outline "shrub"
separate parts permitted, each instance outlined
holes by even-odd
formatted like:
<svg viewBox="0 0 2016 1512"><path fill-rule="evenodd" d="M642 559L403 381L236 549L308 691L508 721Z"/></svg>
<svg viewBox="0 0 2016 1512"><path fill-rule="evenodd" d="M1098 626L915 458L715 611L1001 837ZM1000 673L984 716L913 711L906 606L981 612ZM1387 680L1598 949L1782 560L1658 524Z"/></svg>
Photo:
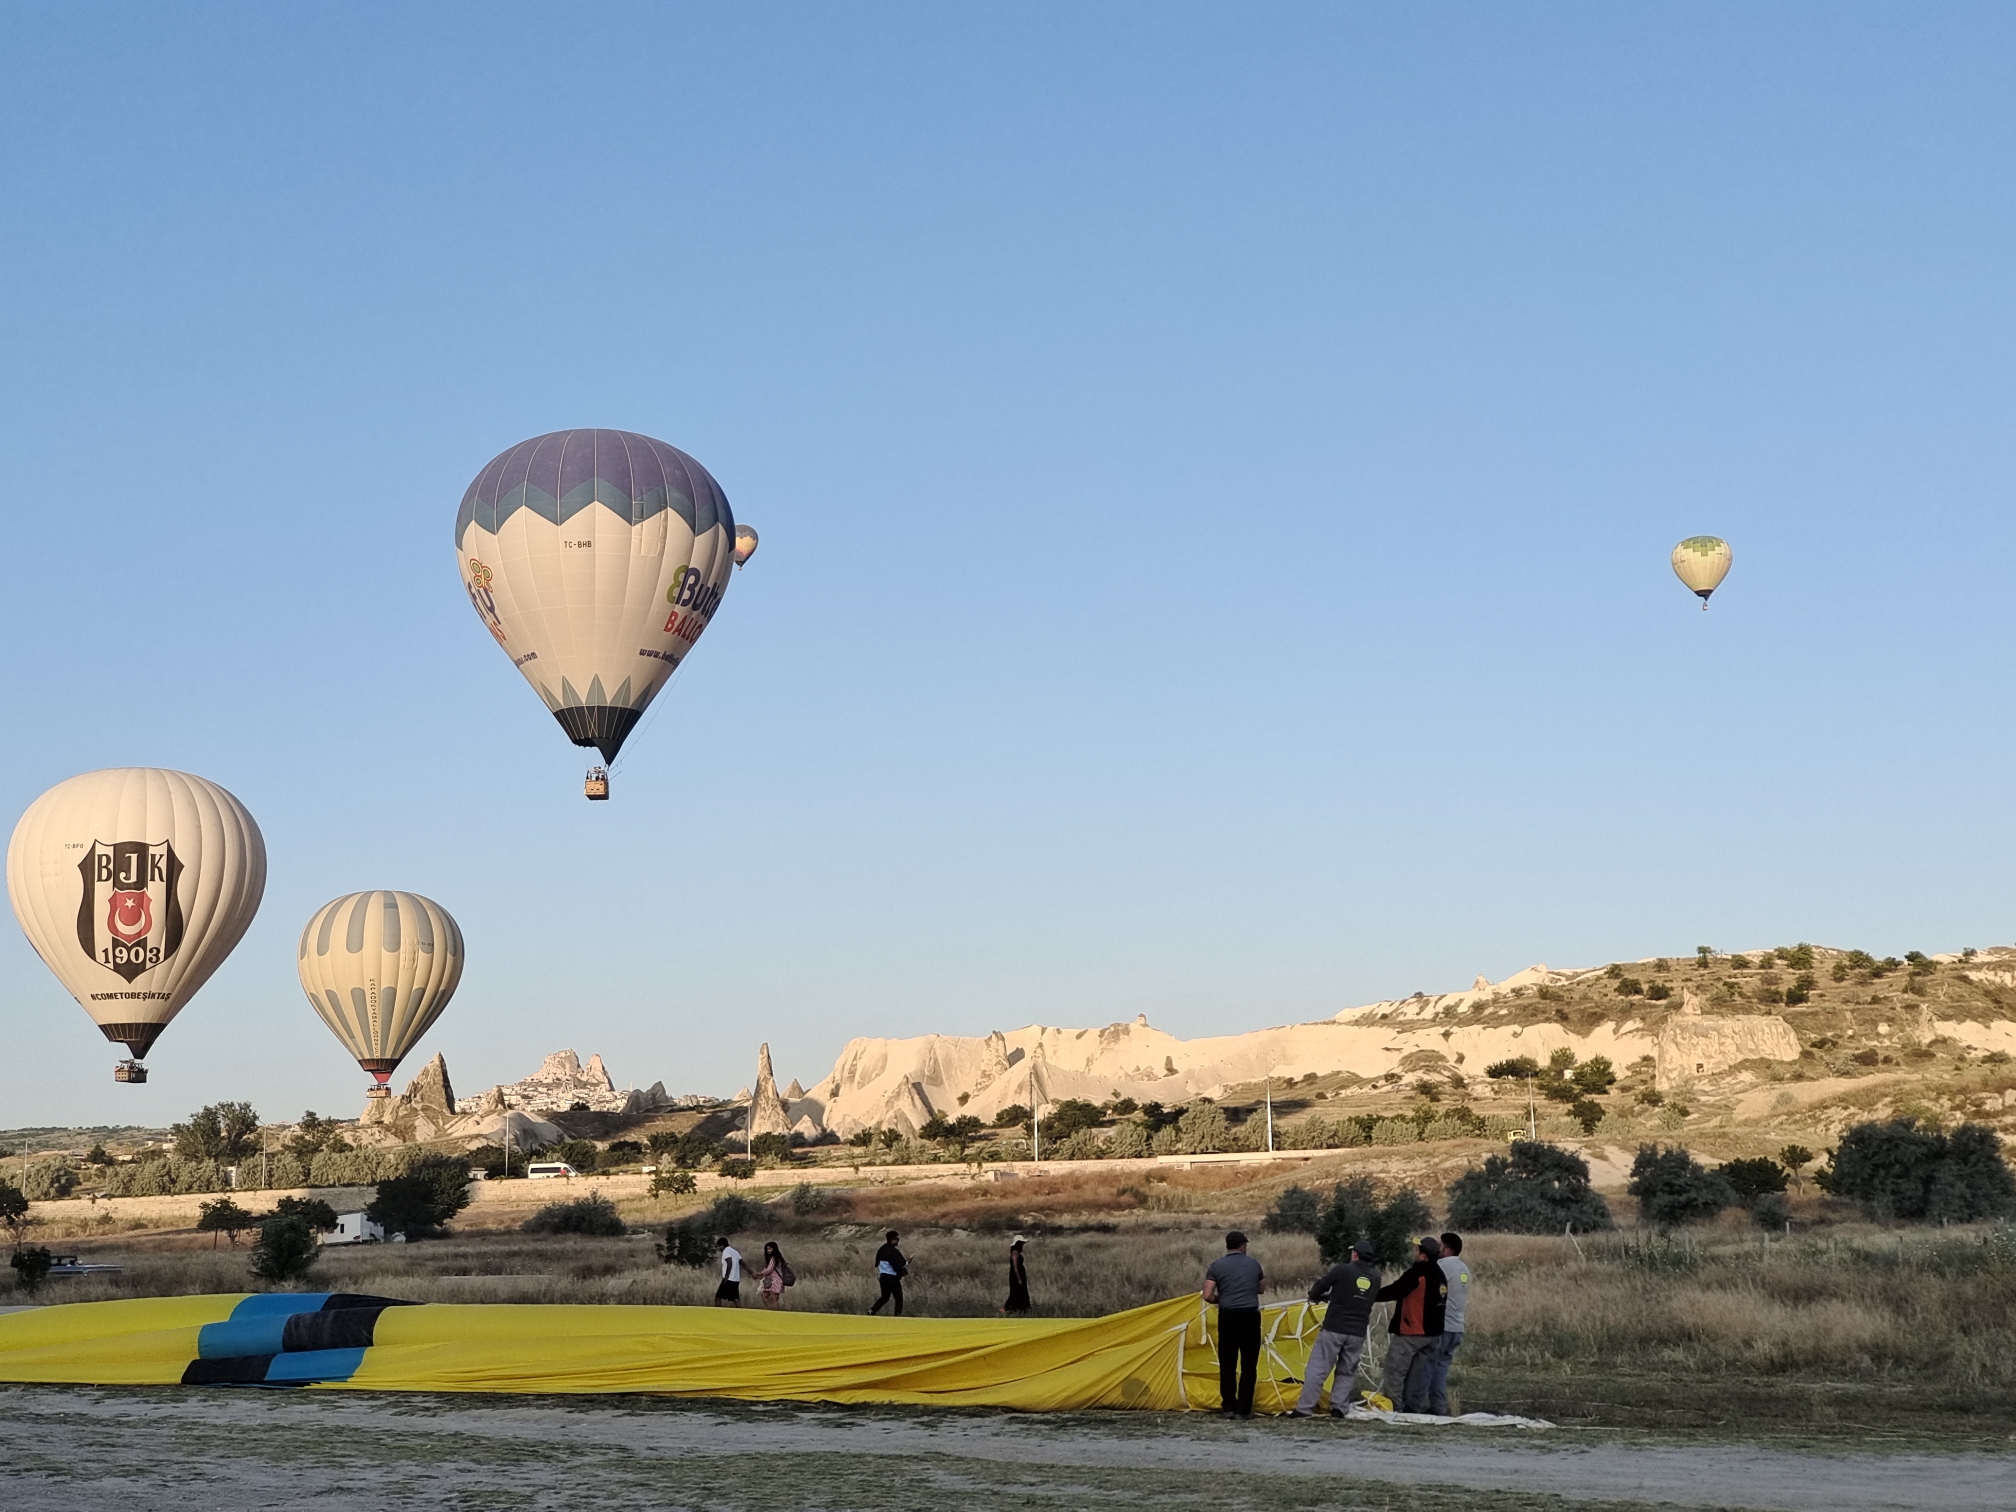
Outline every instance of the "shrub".
<svg viewBox="0 0 2016 1512"><path fill-rule="evenodd" d="M749 1180L755 1176L755 1164L751 1159L724 1156L719 1163L719 1174L730 1180Z"/></svg>
<svg viewBox="0 0 2016 1512"><path fill-rule="evenodd" d="M1645 996L1651 1001L1666 1001L1672 997L1672 989L1670 985L1664 982L1654 981L1647 986Z"/></svg>
<svg viewBox="0 0 2016 1512"><path fill-rule="evenodd" d="M45 1247L16 1248L10 1257L10 1265L16 1273L16 1284L24 1292L32 1296L37 1293L46 1280L54 1262L52 1252Z"/></svg>
<svg viewBox="0 0 2016 1512"><path fill-rule="evenodd" d="M1337 1185L1315 1231L1324 1264L1333 1264L1342 1259L1352 1242L1360 1238L1370 1239L1384 1265L1406 1265L1413 1243L1430 1226L1431 1214L1417 1191L1403 1186L1383 1201L1376 1186L1369 1178L1359 1177Z"/></svg>
<svg viewBox="0 0 2016 1512"><path fill-rule="evenodd" d="M464 1161L436 1156L420 1161L405 1174L378 1181L374 1199L366 1208L367 1216L386 1230L387 1234L404 1233L410 1241L435 1236L468 1202L468 1169Z"/></svg>
<svg viewBox="0 0 2016 1512"><path fill-rule="evenodd" d="M668 1226L663 1241L655 1247L661 1262L699 1268L711 1263L716 1254L712 1236L697 1225L696 1220L690 1219Z"/></svg>
<svg viewBox="0 0 2016 1512"><path fill-rule="evenodd" d="M1801 943L1793 947L1780 947L1774 953L1786 966L1796 971L1811 971L1815 964L1814 946L1806 943Z"/></svg>
<svg viewBox="0 0 2016 1512"><path fill-rule="evenodd" d="M277 1200L273 1216L298 1219L308 1224L311 1229L318 1232L332 1232L338 1227L338 1216L330 1204L320 1198L286 1196Z"/></svg>
<svg viewBox="0 0 2016 1512"><path fill-rule="evenodd" d="M644 1146L635 1140L617 1140L611 1142L604 1153L612 1161L622 1163L633 1163L641 1160L644 1154Z"/></svg>
<svg viewBox="0 0 2016 1512"><path fill-rule="evenodd" d="M994 1120L994 1128L1015 1128L1028 1125L1031 1120L1031 1110L1026 1106L1018 1104L1011 1104L999 1110Z"/></svg>
<svg viewBox="0 0 2016 1512"><path fill-rule="evenodd" d="M1417 1126L1411 1119L1397 1118L1378 1119L1371 1132L1371 1143L1375 1145L1396 1145L1413 1143L1417 1141L1419 1131Z"/></svg>
<svg viewBox="0 0 2016 1512"><path fill-rule="evenodd" d="M1761 1158L1732 1160L1717 1168L1718 1173L1727 1181L1739 1199L1747 1205L1754 1205L1757 1200L1767 1194L1784 1192L1787 1185L1787 1172L1777 1161Z"/></svg>
<svg viewBox="0 0 2016 1512"><path fill-rule="evenodd" d="M1179 1151L1186 1154L1217 1153L1225 1149L1230 1131L1223 1111L1210 1102L1201 1102L1184 1111L1176 1127Z"/></svg>
<svg viewBox="0 0 2016 1512"><path fill-rule="evenodd" d="M1100 1108L1083 1099L1067 1099L1056 1104L1043 1121L1043 1132L1046 1138L1062 1143L1076 1133L1093 1128L1101 1121Z"/></svg>
<svg viewBox="0 0 2016 1512"><path fill-rule="evenodd" d="M1583 1097L1571 1104L1568 1111L1581 1128L1585 1136L1593 1136L1605 1118L1606 1112L1602 1104L1591 1098Z"/></svg>
<svg viewBox="0 0 2016 1512"><path fill-rule="evenodd" d="M259 1239L250 1252L250 1269L254 1277L275 1284L285 1284L304 1279L320 1258L320 1247L314 1230L305 1219L289 1216L274 1216L261 1225Z"/></svg>
<svg viewBox="0 0 2016 1512"><path fill-rule="evenodd" d="M768 1209L762 1204L741 1194L723 1193L707 1208L692 1216L689 1221L701 1228L709 1237L730 1236L750 1229L768 1217Z"/></svg>
<svg viewBox="0 0 2016 1512"><path fill-rule="evenodd" d="M602 1153L592 1141L584 1139L571 1139L558 1142L541 1152L541 1158L550 1161L563 1161L579 1173L588 1174L596 1171L602 1162Z"/></svg>
<svg viewBox="0 0 2016 1512"><path fill-rule="evenodd" d="M225 1233L234 1248L239 1233L254 1226L260 1221L228 1196L200 1204L196 1228L198 1232Z"/></svg>
<svg viewBox="0 0 2016 1512"><path fill-rule="evenodd" d="M1543 1142L1521 1140L1507 1154L1488 1156L1481 1168L1472 1168L1449 1185L1449 1219L1452 1227L1486 1232L1559 1233L1570 1225L1585 1232L1615 1227L1607 1202L1592 1189L1588 1163L1574 1152Z"/></svg>
<svg viewBox="0 0 2016 1512"><path fill-rule="evenodd" d="M1983 1124L1964 1124L1949 1136L1905 1118L1886 1123L1857 1124L1844 1134L1827 1173L1826 1189L1860 1204L1872 1217L1910 1221L1962 1221L2001 1216L2016 1211L2016 1180L2001 1157L1997 1135Z"/></svg>
<svg viewBox="0 0 2016 1512"><path fill-rule="evenodd" d="M751 1159L787 1162L792 1158L792 1148L789 1134L782 1133L768 1133L754 1136L749 1142L748 1155Z"/></svg>
<svg viewBox="0 0 2016 1512"><path fill-rule="evenodd" d="M1600 1096L1607 1092L1615 1085L1617 1078L1612 1062L1607 1057L1598 1055L1574 1067L1569 1079L1578 1091L1589 1096Z"/></svg>
<svg viewBox="0 0 2016 1512"><path fill-rule="evenodd" d="M1107 1154L1113 1158L1130 1159L1145 1158L1150 1152L1148 1135L1140 1123L1130 1119L1117 1125L1107 1147Z"/></svg>
<svg viewBox="0 0 2016 1512"><path fill-rule="evenodd" d="M65 1159L34 1161L23 1174L22 1191L32 1201L48 1201L68 1197L75 1189L78 1183L77 1174Z"/></svg>
<svg viewBox="0 0 2016 1512"><path fill-rule="evenodd" d="M538 1234L573 1234L607 1237L621 1236L627 1230L614 1205L603 1194L595 1193L583 1198L551 1204L541 1208L521 1225L522 1232Z"/></svg>
<svg viewBox="0 0 2016 1512"><path fill-rule="evenodd" d="M1105 1146L1095 1130L1083 1127L1053 1145L1046 1142L1046 1153L1049 1158L1062 1161L1086 1160L1104 1158L1106 1151Z"/></svg>
<svg viewBox="0 0 2016 1512"><path fill-rule="evenodd" d="M1753 1220L1759 1228L1767 1230L1782 1230L1789 1224L1791 1217L1789 1200L1782 1191L1761 1193L1752 1204L1750 1209Z"/></svg>
<svg viewBox="0 0 2016 1512"><path fill-rule="evenodd" d="M664 1194L687 1195L697 1191L697 1180L692 1171L660 1165L654 1173L650 1191L653 1196Z"/></svg>
<svg viewBox="0 0 2016 1512"><path fill-rule="evenodd" d="M1289 1232L1314 1234L1318 1229L1323 1213L1323 1203L1316 1192L1292 1184L1281 1193L1263 1220L1262 1229L1268 1232Z"/></svg>
<svg viewBox="0 0 2016 1512"><path fill-rule="evenodd" d="M1737 1194L1724 1177L1703 1167L1682 1147L1663 1148L1656 1145L1641 1145L1633 1165L1627 1191L1638 1200L1642 1218L1662 1228L1708 1220L1738 1201Z"/></svg>
<svg viewBox="0 0 2016 1512"><path fill-rule="evenodd" d="M833 1201L832 1194L824 1188L808 1183L802 1183L793 1188L789 1196L789 1204L794 1215L800 1217L810 1217L830 1207Z"/></svg>
<svg viewBox="0 0 2016 1512"><path fill-rule="evenodd" d="M1631 976L1622 976L1616 983L1614 990L1619 997L1643 996L1645 991L1644 985L1638 978Z"/></svg>

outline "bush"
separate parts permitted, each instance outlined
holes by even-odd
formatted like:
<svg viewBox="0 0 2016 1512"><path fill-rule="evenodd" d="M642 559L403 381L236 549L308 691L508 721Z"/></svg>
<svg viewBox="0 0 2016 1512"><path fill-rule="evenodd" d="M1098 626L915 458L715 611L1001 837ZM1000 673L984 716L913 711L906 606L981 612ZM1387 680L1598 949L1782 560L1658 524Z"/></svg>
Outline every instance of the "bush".
<svg viewBox="0 0 2016 1512"><path fill-rule="evenodd" d="M1107 1152L1104 1143L1093 1128L1080 1128L1053 1145L1046 1142L1046 1153L1049 1158L1062 1161L1088 1160L1104 1158Z"/></svg>
<svg viewBox="0 0 2016 1512"><path fill-rule="evenodd" d="M653 1196L664 1194L683 1195L691 1194L697 1190L697 1179L691 1171L661 1165L654 1173L650 1191Z"/></svg>
<svg viewBox="0 0 2016 1512"><path fill-rule="evenodd" d="M225 1233L235 1248L239 1233L255 1226L260 1221L228 1196L200 1204L196 1228L198 1232Z"/></svg>
<svg viewBox="0 0 2016 1512"><path fill-rule="evenodd" d="M1065 1099L1054 1106L1043 1121L1045 1139L1054 1139L1061 1143L1075 1133L1096 1127L1101 1120L1101 1113L1098 1107L1083 1099Z"/></svg>
<svg viewBox="0 0 2016 1512"><path fill-rule="evenodd" d="M702 1229L709 1238L734 1235L752 1228L769 1216L767 1208L761 1203L736 1193L725 1193L715 1199L713 1203L687 1220Z"/></svg>
<svg viewBox="0 0 2016 1512"><path fill-rule="evenodd" d="M749 1141L748 1156L753 1159L787 1162L792 1158L792 1147L789 1134L770 1133L755 1136Z"/></svg>
<svg viewBox="0 0 2016 1512"><path fill-rule="evenodd" d="M1782 1191L1761 1193L1752 1204L1750 1209L1753 1220L1759 1228L1767 1230L1781 1230L1787 1227L1791 1219L1790 1201Z"/></svg>
<svg viewBox="0 0 2016 1512"><path fill-rule="evenodd" d="M1593 1136L1605 1118L1606 1112L1602 1104L1589 1097L1582 1097L1571 1104L1568 1111L1582 1129L1585 1136Z"/></svg>
<svg viewBox="0 0 2016 1512"><path fill-rule="evenodd" d="M1111 1158L1128 1159L1145 1158L1150 1152L1149 1137L1140 1122L1129 1119L1117 1125L1108 1143L1106 1152Z"/></svg>
<svg viewBox="0 0 2016 1512"><path fill-rule="evenodd" d="M1428 1230L1432 1217L1423 1199L1411 1188L1401 1188L1382 1201L1377 1187L1369 1178L1359 1177L1337 1185L1315 1231L1321 1255L1327 1265L1341 1260L1354 1239L1367 1238L1373 1243L1383 1264L1398 1266L1408 1263L1414 1241Z"/></svg>
<svg viewBox="0 0 2016 1512"><path fill-rule="evenodd" d="M0 1179L0 1225L6 1228L14 1244L18 1247L29 1222L29 1200L22 1191L4 1179Z"/></svg>
<svg viewBox="0 0 2016 1512"><path fill-rule="evenodd" d="M318 1232L332 1232L338 1227L338 1216L330 1204L320 1198L286 1196L277 1200L273 1216L298 1219L308 1224L311 1229Z"/></svg>
<svg viewBox="0 0 2016 1512"><path fill-rule="evenodd" d="M1263 1230L1269 1232L1316 1233L1322 1217L1323 1205L1317 1193L1297 1185L1292 1185L1281 1193L1263 1220Z"/></svg>
<svg viewBox="0 0 2016 1512"><path fill-rule="evenodd" d="M602 1162L602 1153L590 1139L571 1139L558 1142L540 1153L541 1158L550 1161L563 1161L579 1174L589 1174L597 1170Z"/></svg>
<svg viewBox="0 0 2016 1512"><path fill-rule="evenodd" d="M1201 1102L1185 1110L1176 1126L1179 1152L1189 1154L1218 1153L1225 1149L1230 1133L1227 1121L1222 1110L1212 1103Z"/></svg>
<svg viewBox="0 0 2016 1512"><path fill-rule="evenodd" d="M1031 1111L1026 1105L1012 1104L1001 1109L994 1118L994 1127L1006 1129L1027 1126L1031 1120Z"/></svg>
<svg viewBox="0 0 2016 1512"><path fill-rule="evenodd" d="M1622 976L1616 983L1614 990L1618 996L1627 997L1644 995L1645 990L1642 982L1638 978L1631 976Z"/></svg>
<svg viewBox="0 0 2016 1512"><path fill-rule="evenodd" d="M366 1208L367 1216L390 1233L404 1233L409 1241L435 1236L442 1232L447 1222L468 1204L468 1169L465 1161L436 1156L418 1163L406 1174L378 1181L374 1199Z"/></svg>
<svg viewBox="0 0 2016 1512"><path fill-rule="evenodd" d="M1559 1234L1571 1225L1582 1232L1612 1229L1615 1224L1605 1199L1592 1189L1588 1164L1581 1156L1551 1144L1523 1140L1513 1145L1508 1154L1488 1156L1482 1167L1470 1170L1449 1185L1449 1222L1455 1229L1537 1234Z"/></svg>
<svg viewBox="0 0 2016 1512"><path fill-rule="evenodd" d="M1786 1189L1788 1180L1786 1171L1777 1161L1760 1158L1730 1161L1717 1168L1742 1202L1749 1206L1767 1194L1782 1194Z"/></svg>
<svg viewBox="0 0 2016 1512"><path fill-rule="evenodd" d="M304 1279L319 1260L321 1251L315 1231L305 1219L292 1216L274 1216L261 1225L259 1240L250 1251L251 1273L260 1280L282 1285Z"/></svg>
<svg viewBox="0 0 2016 1512"><path fill-rule="evenodd" d="M735 1157L723 1157L719 1163L719 1174L725 1178L733 1180L748 1180L754 1177L756 1169L753 1160Z"/></svg>
<svg viewBox="0 0 2016 1512"><path fill-rule="evenodd" d="M1485 1074L1491 1080L1512 1079L1529 1079L1537 1076L1541 1070L1538 1062L1530 1056L1521 1056L1495 1062L1487 1066Z"/></svg>
<svg viewBox="0 0 2016 1512"><path fill-rule="evenodd" d="M789 1194L789 1204L793 1214L801 1218L814 1216L832 1205L833 1195L825 1189L810 1183L799 1183Z"/></svg>
<svg viewBox="0 0 2016 1512"><path fill-rule="evenodd" d="M655 1246L661 1262L699 1268L708 1265L717 1256L713 1236L702 1229L693 1218L667 1226L663 1242Z"/></svg>
<svg viewBox="0 0 2016 1512"><path fill-rule="evenodd" d="M540 1234L573 1234L606 1237L620 1236L627 1231L613 1203L598 1192L583 1198L551 1204L541 1208L521 1225L521 1232Z"/></svg>
<svg viewBox="0 0 2016 1512"><path fill-rule="evenodd" d="M37 1293L46 1280L54 1262L52 1252L45 1247L16 1248L10 1257L10 1265L16 1273L16 1284L24 1292L32 1296Z"/></svg>
<svg viewBox="0 0 2016 1512"><path fill-rule="evenodd" d="M48 1201L68 1197L75 1189L78 1183L77 1174L65 1159L37 1161L29 1165L23 1176L22 1191L32 1201Z"/></svg>
<svg viewBox="0 0 2016 1512"><path fill-rule="evenodd" d="M1723 1176L1704 1167L1684 1148L1642 1145L1635 1158L1627 1190L1638 1201L1642 1218L1662 1228L1708 1220L1739 1200L1735 1191Z"/></svg>
<svg viewBox="0 0 2016 1512"><path fill-rule="evenodd" d="M1866 1123L1849 1128L1835 1152L1824 1185L1828 1191L1858 1203L1873 1217L1909 1221L1965 1221L2006 1215L2016 1210L2016 1180L2001 1157L1998 1136L1984 1125L1965 1123L1949 1137L1907 1118L1885 1123Z"/></svg>

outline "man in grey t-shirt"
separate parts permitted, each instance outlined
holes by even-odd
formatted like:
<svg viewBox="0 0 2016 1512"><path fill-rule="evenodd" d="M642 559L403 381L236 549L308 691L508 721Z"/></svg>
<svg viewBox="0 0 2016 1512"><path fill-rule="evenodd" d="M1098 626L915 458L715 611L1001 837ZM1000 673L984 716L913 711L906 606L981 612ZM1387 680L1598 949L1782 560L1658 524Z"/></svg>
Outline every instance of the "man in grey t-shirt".
<svg viewBox="0 0 2016 1512"><path fill-rule="evenodd" d="M1428 1411L1439 1416L1449 1416L1447 1391L1451 1362L1463 1341L1468 1298L1471 1287L1470 1268L1461 1255L1463 1244L1460 1236L1450 1231L1439 1236L1444 1254L1438 1262L1447 1284L1443 1333L1426 1363Z"/></svg>
<svg viewBox="0 0 2016 1512"><path fill-rule="evenodd" d="M1261 1264L1247 1253L1247 1238L1245 1234L1235 1231L1226 1234L1226 1253L1208 1268L1201 1292L1205 1302L1218 1305L1218 1339L1222 1412L1249 1418L1252 1413L1262 1332L1260 1298L1265 1279Z"/></svg>

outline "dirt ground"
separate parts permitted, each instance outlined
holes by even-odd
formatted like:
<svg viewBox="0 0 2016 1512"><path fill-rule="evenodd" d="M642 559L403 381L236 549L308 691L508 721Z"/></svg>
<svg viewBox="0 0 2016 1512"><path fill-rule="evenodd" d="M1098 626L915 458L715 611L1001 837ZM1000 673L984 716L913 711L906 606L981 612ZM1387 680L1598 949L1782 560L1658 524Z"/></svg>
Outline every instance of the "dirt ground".
<svg viewBox="0 0 2016 1512"><path fill-rule="evenodd" d="M1024 1512L1030 1508L1364 1509L1385 1512L1430 1505L1496 1512L1730 1506L1803 1512L1964 1512L2008 1506L2016 1454L1804 1452L1731 1445L1662 1444L1593 1433L1371 1427L1325 1421L1229 1423L1203 1416L1073 1414L1050 1417L613 1399L391 1397L329 1393L0 1387L0 1501L15 1512L91 1512L138 1507L161 1512L246 1512L308 1501L331 1512L387 1508L705 1509L709 1512L943 1512Z"/></svg>

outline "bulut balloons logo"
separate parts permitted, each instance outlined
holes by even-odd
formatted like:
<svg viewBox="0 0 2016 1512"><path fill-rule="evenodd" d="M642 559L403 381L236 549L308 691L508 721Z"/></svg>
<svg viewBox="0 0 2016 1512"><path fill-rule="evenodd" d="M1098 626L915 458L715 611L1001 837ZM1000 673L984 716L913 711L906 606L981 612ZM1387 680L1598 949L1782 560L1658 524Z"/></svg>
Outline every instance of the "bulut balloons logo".
<svg viewBox="0 0 2016 1512"><path fill-rule="evenodd" d="M95 842L79 864L83 887L77 922L79 943L89 957L129 982L173 957L182 942L185 922L176 889L183 867L169 842Z"/></svg>

